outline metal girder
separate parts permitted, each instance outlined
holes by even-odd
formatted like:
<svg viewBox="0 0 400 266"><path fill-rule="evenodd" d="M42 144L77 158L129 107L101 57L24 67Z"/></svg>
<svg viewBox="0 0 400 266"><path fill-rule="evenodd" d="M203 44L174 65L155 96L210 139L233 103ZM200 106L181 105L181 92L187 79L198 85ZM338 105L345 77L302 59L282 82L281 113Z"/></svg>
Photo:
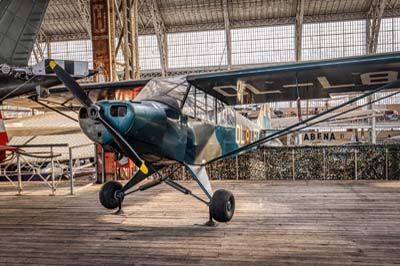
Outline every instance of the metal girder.
<svg viewBox="0 0 400 266"><path fill-rule="evenodd" d="M77 3L78 10L81 16L82 21L89 36L91 37L91 33L90 8L88 0L78 0Z"/></svg>
<svg viewBox="0 0 400 266"><path fill-rule="evenodd" d="M115 40L116 36L115 29L116 29L115 20L115 10L114 1L112 0L108 0L108 10L107 15L108 13L109 27L109 39L111 40ZM116 66L116 56L115 41L111 41L109 42L110 48L109 47L110 59L110 81L118 81L118 76Z"/></svg>
<svg viewBox="0 0 400 266"><path fill-rule="evenodd" d="M131 74L134 79L138 79L140 78L139 59L139 47L138 49L139 43L138 41L139 37L138 24L139 13L138 15L138 1L140 0L132 0L130 6L130 17L131 15L130 23L131 33L130 37L131 43L131 58L133 67L132 71L133 70Z"/></svg>
<svg viewBox="0 0 400 266"><path fill-rule="evenodd" d="M222 0L223 11L224 17L225 32L226 38L226 42L227 60L228 70L230 70L232 65L232 46L231 33L230 26L229 11L228 0Z"/></svg>
<svg viewBox="0 0 400 266"><path fill-rule="evenodd" d="M253 27L282 25L295 24L297 19L294 17L283 17L281 18L272 18L253 20L230 21L230 28L233 29ZM362 20L366 18L365 12L357 12L353 13L328 14L324 15L311 15L313 16L304 15L303 20L303 24L310 23L330 22L339 21ZM183 32L197 31L216 30L224 30L225 27L224 22L213 22L209 23L201 23L193 25L168 25L167 31L168 33ZM147 35L154 34L155 32L153 27L139 27L139 34L143 35ZM391 10L385 10L383 16L384 17L400 16L400 9L395 9Z"/></svg>
<svg viewBox="0 0 400 266"><path fill-rule="evenodd" d="M304 11L305 1L303 0L299 0L297 1L296 14L295 34L295 56L296 62L298 62L302 60L301 52L302 50L302 35L303 27L304 15Z"/></svg>
<svg viewBox="0 0 400 266"><path fill-rule="evenodd" d="M153 23L154 30L157 38L159 51L160 55L160 60L161 66L162 76L166 76L168 71L168 52L167 39L166 28L163 21L158 4L156 0L147 0L147 4L150 11L152 23Z"/></svg>
<svg viewBox="0 0 400 266"><path fill-rule="evenodd" d="M384 12L386 1L384 0L371 0L371 7L367 15L367 54L376 53L380 28L381 20Z"/></svg>
<svg viewBox="0 0 400 266"><path fill-rule="evenodd" d="M76 32L78 33L69 34L65 34L49 35L49 40L50 42L61 41L80 40L89 40L90 38L90 36L88 36L87 32Z"/></svg>
<svg viewBox="0 0 400 266"><path fill-rule="evenodd" d="M128 18L129 20L128 13L128 1L131 1L129 0L122 0L122 21L123 25L122 29L123 35L123 41L122 45L125 63L124 72L125 79L130 79L130 66L131 68L130 59L130 53L131 51L129 45L129 23Z"/></svg>
<svg viewBox="0 0 400 266"><path fill-rule="evenodd" d="M122 47L122 51L124 56L124 71L125 79L140 79L139 63L138 40L138 0L121 0L119 4L117 0L109 0L114 2L115 12L117 16L117 20L114 24L116 27L116 32L119 36L117 46L115 50L115 54L117 54L120 47Z"/></svg>

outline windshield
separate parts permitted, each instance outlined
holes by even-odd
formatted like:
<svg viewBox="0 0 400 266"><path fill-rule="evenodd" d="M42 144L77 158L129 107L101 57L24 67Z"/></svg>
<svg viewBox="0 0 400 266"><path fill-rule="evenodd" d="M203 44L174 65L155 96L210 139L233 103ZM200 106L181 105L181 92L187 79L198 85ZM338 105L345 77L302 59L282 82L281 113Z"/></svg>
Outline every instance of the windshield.
<svg viewBox="0 0 400 266"><path fill-rule="evenodd" d="M134 99L139 101L152 100L159 101L179 109L182 104L187 90L188 84L185 76L174 76L176 77L159 78L155 78L149 81L146 85Z"/></svg>

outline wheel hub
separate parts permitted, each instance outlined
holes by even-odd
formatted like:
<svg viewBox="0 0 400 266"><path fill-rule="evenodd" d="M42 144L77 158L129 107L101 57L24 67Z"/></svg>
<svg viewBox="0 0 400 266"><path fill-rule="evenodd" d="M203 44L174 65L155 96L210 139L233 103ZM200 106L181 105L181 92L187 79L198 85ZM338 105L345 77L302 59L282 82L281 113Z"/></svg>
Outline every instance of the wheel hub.
<svg viewBox="0 0 400 266"><path fill-rule="evenodd" d="M231 211L232 209L232 202L229 200L227 203L227 211Z"/></svg>

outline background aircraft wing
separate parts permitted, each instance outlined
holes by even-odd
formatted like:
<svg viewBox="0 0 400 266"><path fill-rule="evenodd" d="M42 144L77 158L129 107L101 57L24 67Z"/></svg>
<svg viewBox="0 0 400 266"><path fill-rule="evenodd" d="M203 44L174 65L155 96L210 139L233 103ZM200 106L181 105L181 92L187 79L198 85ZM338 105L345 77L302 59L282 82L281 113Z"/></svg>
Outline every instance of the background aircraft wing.
<svg viewBox="0 0 400 266"><path fill-rule="evenodd" d="M49 0L1 0L0 5L0 64L7 64L13 66L25 66L27 65L43 20Z"/></svg>
<svg viewBox="0 0 400 266"><path fill-rule="evenodd" d="M88 91L95 90L105 90L126 89L132 89L136 87L141 87L146 85L149 80L147 79L141 79L143 80L138 80L116 81L112 82L92 83L82 83L80 84L81 88ZM62 85L58 86L55 86L50 88L50 94L56 93L60 93L69 92L69 90L64 86L66 85Z"/></svg>
<svg viewBox="0 0 400 266"><path fill-rule="evenodd" d="M281 101L293 101L299 99L329 98L332 94L347 93L371 90L396 79L400 70L400 53L389 53L358 57L346 58L333 60L277 65L248 69L207 74L194 74L187 77L188 82L196 87L228 104L259 103Z"/></svg>
<svg viewBox="0 0 400 266"><path fill-rule="evenodd" d="M127 81L108 82L98 83L81 83L80 86L88 93L90 98L94 101L105 99L113 99L119 97L117 92L127 90L132 92L134 88L140 88L146 85L149 80L131 80ZM43 93L38 100L54 108L57 108L62 106L79 108L81 105L64 85L60 85L56 86L51 86L47 89L48 92ZM11 105L22 106L35 109L39 108L43 108L43 106L29 99L32 97L35 98L38 94L37 90L33 88L28 93L24 93L18 97L13 95L3 102L6 104ZM54 75L54 77L55 84L59 83L58 79ZM132 99L133 95L128 94L127 97Z"/></svg>

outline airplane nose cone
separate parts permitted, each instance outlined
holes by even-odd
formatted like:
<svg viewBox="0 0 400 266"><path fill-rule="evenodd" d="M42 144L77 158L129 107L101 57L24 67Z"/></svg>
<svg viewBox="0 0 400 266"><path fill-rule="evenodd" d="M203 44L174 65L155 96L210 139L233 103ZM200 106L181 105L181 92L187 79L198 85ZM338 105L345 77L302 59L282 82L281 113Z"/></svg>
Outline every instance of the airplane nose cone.
<svg viewBox="0 0 400 266"><path fill-rule="evenodd" d="M108 121L110 125L114 128L121 134L125 134L131 127L133 123L134 117L134 111L132 107L129 103L125 102L111 101L104 101L91 106L90 108L81 108L79 116L79 122L82 129L85 134L93 141L97 143L102 145L110 143L112 140L112 136L105 127L98 119L99 115L99 112L102 112L102 116Z"/></svg>
<svg viewBox="0 0 400 266"><path fill-rule="evenodd" d="M112 140L112 136L108 132L108 131L100 121L95 118L91 112L90 107L89 109L84 107L83 106L80 110L79 117L79 123L81 128L86 135L87 136L93 141L99 144L103 145L108 143Z"/></svg>

